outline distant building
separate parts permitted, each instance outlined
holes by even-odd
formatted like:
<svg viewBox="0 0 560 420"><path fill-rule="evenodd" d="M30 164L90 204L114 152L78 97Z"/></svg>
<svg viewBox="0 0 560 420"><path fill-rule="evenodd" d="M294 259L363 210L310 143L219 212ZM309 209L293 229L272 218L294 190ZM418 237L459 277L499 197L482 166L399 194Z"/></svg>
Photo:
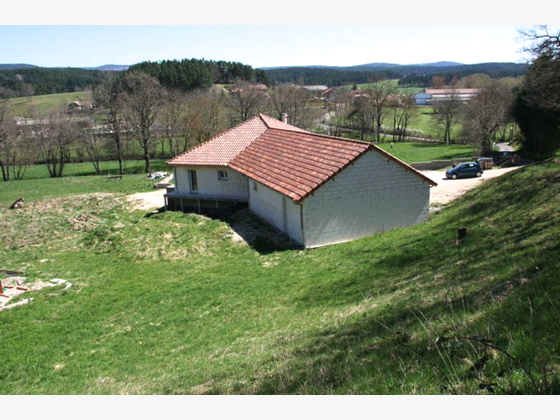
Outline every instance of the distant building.
<svg viewBox="0 0 560 420"><path fill-rule="evenodd" d="M303 88L309 91L316 92L323 92L328 89L328 86L322 85L304 85Z"/></svg>
<svg viewBox="0 0 560 420"><path fill-rule="evenodd" d="M81 102L77 101L75 101L68 104L67 108L67 112L77 112L82 110L84 106Z"/></svg>
<svg viewBox="0 0 560 420"><path fill-rule="evenodd" d="M480 91L480 89L471 88L473 89L426 89L421 92L413 95L416 105L430 105L442 100L447 100L455 96L458 101L463 102L467 102L477 95Z"/></svg>

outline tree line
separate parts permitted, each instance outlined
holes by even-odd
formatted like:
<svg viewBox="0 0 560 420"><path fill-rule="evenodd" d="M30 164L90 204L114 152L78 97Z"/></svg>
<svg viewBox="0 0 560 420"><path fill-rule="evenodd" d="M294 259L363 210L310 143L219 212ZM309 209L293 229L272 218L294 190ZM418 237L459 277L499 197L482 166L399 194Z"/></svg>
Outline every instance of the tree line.
<svg viewBox="0 0 560 420"><path fill-rule="evenodd" d="M358 66L348 68L342 67L294 67L270 69L266 70L272 84L287 83L297 83L307 85L326 85L332 87L347 85L355 83L360 84L367 83L374 80L399 79L399 85L403 86L426 87L430 85L431 79L434 75L442 76L448 83L454 78L462 78L479 73L486 74L492 78L517 77L525 73L527 67L523 64L509 63L484 63L484 64L447 67L427 66L396 66L392 67Z"/></svg>
<svg viewBox="0 0 560 420"><path fill-rule="evenodd" d="M33 67L31 68L21 68L9 70L0 70L0 87L11 92L11 95L19 97L36 95L40 95L78 91L82 91L98 85L101 81L103 72L96 70L88 70L76 68L49 68Z"/></svg>
<svg viewBox="0 0 560 420"><path fill-rule="evenodd" d="M270 84L267 74L264 70L254 69L250 66L238 62L218 61L199 59L185 59L183 60L166 60L158 62L142 62L130 67L127 71L140 71L155 77L163 87L189 91L201 88L207 88L214 84L231 84L238 80L243 80L254 83ZM0 70L0 87L11 92L12 96L20 97L79 91L95 88L102 82L105 72L98 70L91 70L76 68L54 68L30 67L28 68L6 69Z"/></svg>

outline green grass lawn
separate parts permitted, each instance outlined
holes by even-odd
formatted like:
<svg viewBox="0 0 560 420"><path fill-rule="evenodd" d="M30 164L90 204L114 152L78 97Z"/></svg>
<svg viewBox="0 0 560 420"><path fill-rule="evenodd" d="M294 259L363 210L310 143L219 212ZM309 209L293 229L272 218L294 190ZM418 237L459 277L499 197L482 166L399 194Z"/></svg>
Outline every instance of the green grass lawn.
<svg viewBox="0 0 560 420"><path fill-rule="evenodd" d="M71 288L55 287L27 294L35 299L28 305L0 313L0 355L0 394L54 394L349 393L558 393L560 289L558 282L560 221L560 167L556 164L533 165L488 181L433 216L425 223L348 243L306 251L297 249L265 253L232 243L227 222L175 212L151 215L127 210L122 192L107 190L116 194L67 197L76 179L94 178L88 176L63 178L49 200L34 202L19 211L0 210L0 267L24 271L29 281L63 278L74 284ZM457 244L456 233L459 225L470 229L466 238ZM35 182L44 180L20 181L22 192ZM96 183L83 185L83 191L95 192ZM0 200L6 202L6 189L0 187Z"/></svg>
<svg viewBox="0 0 560 420"><path fill-rule="evenodd" d="M33 165L28 168L23 180L0 182L0 205L3 209L10 205L19 197L23 197L27 204L53 197L59 197L71 194L85 194L102 192L113 193L132 193L153 190L153 181L144 174L144 161L127 161L125 166L127 174L120 180L107 181L108 175L116 175L118 171L118 161L110 161L101 163L102 175L96 175L92 163L78 163L68 164L65 170L65 176L61 178L49 178L45 165ZM152 161L154 171L170 171L163 160Z"/></svg>
<svg viewBox="0 0 560 420"><path fill-rule="evenodd" d="M426 162L434 160L448 160L458 158L470 158L475 152L475 148L470 145L447 144L433 143L405 142L394 142L392 150L389 143L381 143L376 145L407 163Z"/></svg>
<svg viewBox="0 0 560 420"><path fill-rule="evenodd" d="M71 92L69 93L64 93L34 96L30 99L26 97L19 98L15 98L11 100L14 106L14 115L22 117L29 117L29 111L31 108L41 115L44 115L58 108L66 109L66 106L73 101L84 101L92 92Z"/></svg>

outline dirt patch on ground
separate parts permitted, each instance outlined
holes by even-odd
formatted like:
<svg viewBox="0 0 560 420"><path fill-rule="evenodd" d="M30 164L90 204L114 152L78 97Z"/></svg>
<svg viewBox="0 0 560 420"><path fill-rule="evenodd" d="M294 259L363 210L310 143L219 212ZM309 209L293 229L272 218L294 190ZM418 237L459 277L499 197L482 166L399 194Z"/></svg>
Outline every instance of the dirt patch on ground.
<svg viewBox="0 0 560 420"><path fill-rule="evenodd" d="M430 197L430 206L444 205L461 196L481 183L488 179L500 176L506 173L519 168L520 167L514 167L510 168L498 168L485 171L481 178L469 178L453 180L451 179L447 179L445 175L445 170L431 171L421 171L421 172L439 184L435 187L431 188Z"/></svg>
<svg viewBox="0 0 560 420"><path fill-rule="evenodd" d="M142 193L138 193L127 196L127 200L131 203L131 210L139 210L146 211L162 207L164 206L164 194L166 193L166 189L159 189L152 192Z"/></svg>

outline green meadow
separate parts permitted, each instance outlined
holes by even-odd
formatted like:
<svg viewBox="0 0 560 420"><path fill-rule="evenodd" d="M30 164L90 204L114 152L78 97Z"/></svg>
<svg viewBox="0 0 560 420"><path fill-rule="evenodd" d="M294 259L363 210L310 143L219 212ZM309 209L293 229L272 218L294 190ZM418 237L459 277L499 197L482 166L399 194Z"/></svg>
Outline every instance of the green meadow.
<svg viewBox="0 0 560 420"><path fill-rule="evenodd" d="M28 305L0 312L0 342L0 394L442 394L559 393L559 306L560 168L555 163L528 166L486 182L434 214L425 223L348 243L309 250L279 248L273 243L242 245L231 240L230 220L174 212L158 213L131 211L125 197L132 192L149 190L150 182L141 175L128 175L120 182L106 182L103 176L70 176L56 180L41 178L0 184L0 268L23 271L28 282L61 278L73 283L69 289L60 286L20 295L34 298ZM6 184L18 184L18 194L29 198L23 210L5 210L15 191ZM468 228L465 239L457 241L457 227Z"/></svg>

